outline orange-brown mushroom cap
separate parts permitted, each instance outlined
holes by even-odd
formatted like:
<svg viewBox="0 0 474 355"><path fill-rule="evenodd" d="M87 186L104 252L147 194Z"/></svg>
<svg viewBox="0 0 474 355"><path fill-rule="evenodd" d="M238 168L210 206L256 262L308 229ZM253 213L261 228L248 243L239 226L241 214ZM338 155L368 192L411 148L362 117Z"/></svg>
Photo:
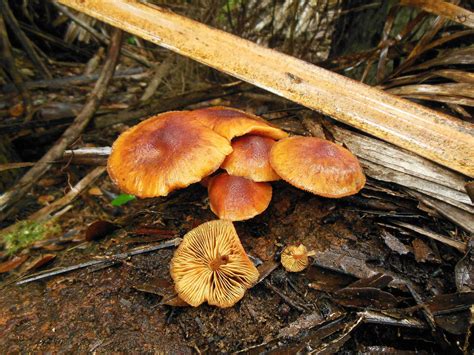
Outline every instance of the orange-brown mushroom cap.
<svg viewBox="0 0 474 355"><path fill-rule="evenodd" d="M209 200L211 210L221 219L225 219L233 221L240 221L249 219L263 212L268 206L271 200L272 194L272 188L270 184L263 182L256 182L242 177L232 176L226 173L222 173L212 178L208 186Z"/></svg>
<svg viewBox="0 0 474 355"><path fill-rule="evenodd" d="M358 160L350 151L332 142L314 137L289 137L275 143L270 153L270 162L273 168L282 179L299 188L325 197L336 198L355 194L364 186L366 179Z"/></svg>
<svg viewBox="0 0 474 355"><path fill-rule="evenodd" d="M294 245L287 246L283 251L281 255L281 262L283 266L287 271L292 272L299 272L305 269L309 264L309 256L315 254L312 252L308 252L307 248L302 244L298 246Z"/></svg>
<svg viewBox="0 0 474 355"><path fill-rule="evenodd" d="M276 140L267 137L251 135L247 135L241 137L235 138L232 143L233 152L229 155L226 158L221 166L224 169L231 175L244 177L257 182L275 181L280 179L271 166L269 161L270 151Z"/></svg>
<svg viewBox="0 0 474 355"><path fill-rule="evenodd" d="M176 189L185 187L200 180L217 170L227 155L231 153L232 149L229 142L224 138L203 125L189 115L189 110L180 112L170 112L152 117L131 128L119 136L113 145L107 166L110 177L119 186L122 191L141 197L165 196L170 192Z"/></svg>
<svg viewBox="0 0 474 355"><path fill-rule="evenodd" d="M187 303L195 307L206 301L210 304L223 308L232 306L243 297L247 289L251 287L257 282L259 275L258 271L248 257L241 244L232 222L223 220L216 220L201 225L187 233L174 255L171 262L170 271L175 284L175 288L179 296Z"/></svg>
<svg viewBox="0 0 474 355"><path fill-rule="evenodd" d="M272 125L258 116L233 108L218 106L211 107L192 111L194 117L195 117L206 126L212 129L217 133L228 139L229 141L236 137L248 134L260 135L276 139L286 138L288 134L282 130Z"/></svg>

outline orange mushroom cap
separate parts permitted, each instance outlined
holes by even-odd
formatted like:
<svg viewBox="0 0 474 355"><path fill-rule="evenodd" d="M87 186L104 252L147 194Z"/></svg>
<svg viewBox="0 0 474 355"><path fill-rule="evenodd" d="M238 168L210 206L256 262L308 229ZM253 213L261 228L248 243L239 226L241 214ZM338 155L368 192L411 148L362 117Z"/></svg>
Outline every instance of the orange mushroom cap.
<svg viewBox="0 0 474 355"><path fill-rule="evenodd" d="M257 182L273 181L281 179L280 178L271 167L269 159L270 151L276 140L266 137L251 135L246 135L246 136L235 138L232 143L233 152L229 155L226 158L221 166L224 169L231 175L244 177Z"/></svg>
<svg viewBox="0 0 474 355"><path fill-rule="evenodd" d="M336 198L355 194L364 186L366 179L358 160L350 151L332 142L314 137L289 137L275 143L270 153L270 162L273 168L282 179L299 188L325 197Z"/></svg>
<svg viewBox="0 0 474 355"><path fill-rule="evenodd" d="M281 255L281 262L283 266L287 271L292 272L299 272L305 269L309 264L309 256L314 255L314 252L308 252L307 248L302 244L298 246L294 245L287 246L283 251Z"/></svg>
<svg viewBox="0 0 474 355"><path fill-rule="evenodd" d="M234 108L219 106L206 108L192 111L194 117L195 117L206 126L212 129L217 133L228 139L229 141L236 137L248 134L260 135L276 139L286 138L288 134L282 130L276 127L259 117Z"/></svg>
<svg viewBox="0 0 474 355"><path fill-rule="evenodd" d="M223 308L232 306L243 297L247 289L251 287L257 282L259 275L258 271L248 257L241 244L232 222L223 220L217 220L202 224L186 234L171 261L170 271L175 284L175 288L180 298L190 305L196 307L206 301L210 304Z"/></svg>
<svg viewBox="0 0 474 355"><path fill-rule="evenodd" d="M111 154L108 160L108 172L113 181L125 192L141 197L165 196L173 190L185 187L200 180L217 170L224 160L226 155L232 152L230 144L226 139L201 124L190 116L189 111L170 112L152 117L129 129L120 135L113 145Z"/></svg>
<svg viewBox="0 0 474 355"><path fill-rule="evenodd" d="M211 210L221 219L225 219L233 221L240 221L249 219L263 212L268 206L271 200L272 194L272 188L270 184L262 182L255 182L242 177L233 176L226 173L222 173L212 178L208 187L209 198Z"/></svg>

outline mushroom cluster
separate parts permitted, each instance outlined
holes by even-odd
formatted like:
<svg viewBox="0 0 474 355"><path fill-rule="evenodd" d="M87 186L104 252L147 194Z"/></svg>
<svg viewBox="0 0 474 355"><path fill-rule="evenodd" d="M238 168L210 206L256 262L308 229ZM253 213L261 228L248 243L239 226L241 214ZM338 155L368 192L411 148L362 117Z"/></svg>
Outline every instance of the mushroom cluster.
<svg viewBox="0 0 474 355"><path fill-rule="evenodd" d="M127 130L114 142L107 166L110 177L123 191L141 198L165 196L171 192L197 182L204 182L208 189L210 209L221 219L240 221L249 219L263 212L268 206L272 197L271 181L282 179L296 187L324 197L336 198L356 194L365 185L365 177L357 158L345 148L324 139L298 136L293 137L259 117L237 109L219 106L189 111L167 112L150 118ZM213 175L220 167L223 171Z"/></svg>

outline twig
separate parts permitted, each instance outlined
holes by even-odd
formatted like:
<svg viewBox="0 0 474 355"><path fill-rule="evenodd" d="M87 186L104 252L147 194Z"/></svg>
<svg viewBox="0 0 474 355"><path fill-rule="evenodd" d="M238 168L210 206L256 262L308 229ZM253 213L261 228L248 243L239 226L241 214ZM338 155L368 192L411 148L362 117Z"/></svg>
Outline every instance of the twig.
<svg viewBox="0 0 474 355"><path fill-rule="evenodd" d="M297 303L283 293L277 288L268 280L264 280L264 285L280 296L283 300L284 302L288 303L288 304L301 312L307 312L308 308L304 306Z"/></svg>
<svg viewBox="0 0 474 355"><path fill-rule="evenodd" d="M173 64L174 56L170 54L166 57L167 58L163 61L156 67L155 72L150 82L145 91L139 101L145 102L149 100L153 95L156 91L163 79L169 71Z"/></svg>
<svg viewBox="0 0 474 355"><path fill-rule="evenodd" d="M27 218L30 220L34 220L39 221L43 220L49 216L54 212L60 209L71 202L80 194L107 169L102 166L95 168L75 185L66 195L47 206L34 213Z"/></svg>
<svg viewBox="0 0 474 355"><path fill-rule="evenodd" d="M134 256L141 254L148 253L170 247L174 247L180 244L182 240L181 238L177 238L155 245L141 247L128 252L116 254L111 256L104 256L104 258L99 260L93 260L83 263L54 270L47 271L33 275L17 282L16 285L20 285L35 281L42 280L51 277L92 266L95 266L103 264L111 264L107 266L111 266L128 258Z"/></svg>
<svg viewBox="0 0 474 355"><path fill-rule="evenodd" d="M19 72L16 67L13 55L11 49L11 45L8 36L3 16L0 13L0 49L1 57L0 62L5 70L11 77L13 81L14 85L22 97L25 113L25 120L28 121L31 116L32 108L31 99L29 93L26 89L21 76Z"/></svg>
<svg viewBox="0 0 474 355"><path fill-rule="evenodd" d="M459 250L460 252L465 253L467 250L467 244L451 239L439 234L404 222L396 221L390 221L395 225L408 229L420 234L428 237L455 248ZM381 225L390 226L385 224L380 223Z"/></svg>
<svg viewBox="0 0 474 355"><path fill-rule="evenodd" d="M18 39L25 50L29 57L38 69L42 77L46 79L51 79L52 75L37 53L29 39L22 30L10 8L7 1L0 1L0 9L4 16L6 22L11 29L14 34Z"/></svg>
<svg viewBox="0 0 474 355"><path fill-rule="evenodd" d="M26 88L31 90L36 89L60 89L69 87L69 88L81 85L85 85L95 81L99 78L99 74L89 74L85 75L69 76L51 79L44 80L30 81L26 81L24 84ZM113 77L115 79L127 78L128 77L138 75L140 74L146 76L146 71L141 67L135 67L133 68L117 71L116 71ZM1 87L1 91L4 93L7 93L15 89L12 84L8 84Z"/></svg>
<svg viewBox="0 0 474 355"><path fill-rule="evenodd" d="M105 94L109 83L113 75L119 56L122 37L122 31L116 28L112 35L111 43L108 50L108 55L101 74L93 90L81 111L70 126L66 130L61 137L56 143L20 180L13 189L0 196L0 220L5 219L12 210L11 207L15 204L29 191L31 187L51 166L51 162L61 158L65 149L76 140L92 118Z"/></svg>

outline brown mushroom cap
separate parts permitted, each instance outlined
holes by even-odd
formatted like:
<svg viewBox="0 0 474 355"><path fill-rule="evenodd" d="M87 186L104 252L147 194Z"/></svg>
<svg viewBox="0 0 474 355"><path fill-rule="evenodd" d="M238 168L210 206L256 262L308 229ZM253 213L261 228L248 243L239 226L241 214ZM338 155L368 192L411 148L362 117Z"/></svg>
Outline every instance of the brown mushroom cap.
<svg viewBox="0 0 474 355"><path fill-rule="evenodd" d="M336 198L355 194L364 186L366 179L358 160L350 151L332 142L314 137L290 137L279 141L274 144L270 154L270 162L273 168L282 179L299 188L325 197Z"/></svg>
<svg viewBox="0 0 474 355"><path fill-rule="evenodd" d="M272 188L270 184L263 182L255 182L246 178L233 176L226 173L222 173L212 178L208 187L209 200L211 209L220 219L225 219L233 221L240 221L249 219L263 212L268 206L271 200L272 194Z"/></svg>
<svg viewBox="0 0 474 355"><path fill-rule="evenodd" d="M247 289L253 286L259 277L259 273L248 257L241 244L232 222L223 220L217 220L202 224L186 234L171 261L170 271L175 284L175 288L179 296L187 303L195 307L206 301L210 304L223 308L232 306L243 297Z"/></svg>
<svg viewBox="0 0 474 355"><path fill-rule="evenodd" d="M241 136L247 134L261 135L275 139L287 138L288 134L282 130L272 125L258 116L250 114L240 110L232 108L219 106L218 106L194 110L192 112L195 117L206 126L210 128L230 141L235 137Z"/></svg>
<svg viewBox="0 0 474 355"><path fill-rule="evenodd" d="M281 255L281 262L283 266L287 271L292 272L299 272L305 269L309 264L309 256L315 253L309 253L306 247L302 243L298 246L294 245L288 246L284 249Z"/></svg>
<svg viewBox="0 0 474 355"><path fill-rule="evenodd" d="M173 190L185 187L198 181L217 170L227 155L233 152L230 144L226 139L204 126L189 115L189 110L180 112L170 112L152 117L129 129L118 137L114 143L107 167L110 176L122 191L141 197L165 196Z"/></svg>
<svg viewBox="0 0 474 355"><path fill-rule="evenodd" d="M224 169L231 175L244 177L257 182L275 181L280 179L271 166L269 161L270 151L276 140L266 137L251 135L247 135L241 137L235 138L232 143L233 152L229 155L226 158L221 166Z"/></svg>

